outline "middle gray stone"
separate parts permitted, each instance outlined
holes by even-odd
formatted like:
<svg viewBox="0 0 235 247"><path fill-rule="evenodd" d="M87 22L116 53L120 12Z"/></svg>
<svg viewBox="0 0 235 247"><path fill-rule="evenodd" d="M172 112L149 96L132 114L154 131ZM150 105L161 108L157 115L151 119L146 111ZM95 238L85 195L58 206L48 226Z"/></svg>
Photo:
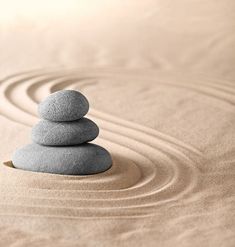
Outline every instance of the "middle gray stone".
<svg viewBox="0 0 235 247"><path fill-rule="evenodd" d="M97 137L99 133L99 129L97 125L92 121L86 118L82 118L76 121L66 122L53 122L46 120L42 120L32 128L31 138L33 142L43 145L52 146L76 145L91 141Z"/></svg>

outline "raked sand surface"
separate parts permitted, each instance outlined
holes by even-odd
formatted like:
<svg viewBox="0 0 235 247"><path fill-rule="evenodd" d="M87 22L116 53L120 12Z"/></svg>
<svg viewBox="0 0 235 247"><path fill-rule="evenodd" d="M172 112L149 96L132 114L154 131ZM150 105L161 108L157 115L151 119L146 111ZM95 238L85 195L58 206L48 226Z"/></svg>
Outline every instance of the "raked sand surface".
<svg viewBox="0 0 235 247"><path fill-rule="evenodd" d="M0 168L0 246L130 246L233 247L235 242L235 84L234 64L235 56L232 52L232 45L235 41L232 20L229 14L231 9L235 10L234 1L226 1L220 4L213 1L191 1L191 7L184 1L178 1L179 6L161 1L137 1L131 8L132 0L127 4L123 16L130 15L126 24L122 18L118 22L116 17L123 14L120 4L100 1L108 12L104 12L110 19L109 30L102 11L96 14L94 6L92 12L97 19L96 25L90 28L94 37L83 36L75 32L72 37L64 35L64 45L58 44L59 28L51 31L52 20L40 21L33 16L16 17L2 21L1 33L3 40L0 44L3 54L0 59L2 64L0 88L0 135L1 139L0 154L1 163ZM10 161L12 152L17 148L30 142L31 127L38 121L37 105L46 95L61 89L73 89L81 91L89 99L91 106L88 116L100 126L100 135L94 142L109 150L113 158L113 167L106 172L89 176L66 176L29 172L13 168ZM20 33L19 21L25 30L32 30L25 36L16 37L16 43L12 46L14 35L10 33L9 28ZM136 45L136 34L151 38ZM85 26L72 24L64 33L68 33ZM119 30L118 40L112 32L105 36L111 28L118 26ZM172 32L177 38L185 36L184 43L171 39ZM27 41L35 39L35 33L38 38L38 42L27 47ZM71 16L87 23L89 18ZM189 23L181 22L181 11ZM79 51L79 44L83 46L84 52ZM68 25L69 20L58 20ZM31 25L26 25L28 17L31 21ZM53 40L58 49L54 51ZM42 45L41 51L37 47L38 43ZM160 12L161 22L157 22Z"/></svg>

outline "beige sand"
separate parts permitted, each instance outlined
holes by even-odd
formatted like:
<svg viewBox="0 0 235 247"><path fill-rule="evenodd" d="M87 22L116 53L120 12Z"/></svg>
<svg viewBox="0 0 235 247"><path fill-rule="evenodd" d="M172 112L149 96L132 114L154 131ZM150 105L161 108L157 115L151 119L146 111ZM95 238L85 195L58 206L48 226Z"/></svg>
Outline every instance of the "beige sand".
<svg viewBox="0 0 235 247"><path fill-rule="evenodd" d="M235 185L235 130L235 114L234 55L231 48L235 38L231 30L232 24L230 14L235 7L232 0L221 3L198 1L180 1L176 4L165 1L128 1L124 12L121 4L114 3L104 4L97 11L93 5L92 10L97 21L94 27L86 26L89 18L72 15L70 20L58 19L64 24L50 35L52 20L48 20L44 31L45 17L39 22L33 23L35 16L9 20L4 20L2 32L4 39L0 45L3 52L1 74L3 78L0 85L0 122L1 136L0 158L2 162L9 160L14 149L30 142L30 127L38 121L36 112L38 102L50 93L65 88L81 90L91 102L90 118L97 122L101 129L100 137L95 141L109 150L112 154L114 162L113 167L102 174L80 177L35 173L14 169L10 162L0 165L0 246L76 246L218 246L233 247L235 242L235 225L234 221L235 207L234 189ZM77 25L66 26L72 19L84 20L78 26L81 30L84 25L91 31L97 30L84 37L78 33L71 36L61 35L60 30L71 35ZM24 26L23 31L32 30L25 36L15 37L17 42L12 45L14 35L9 32L9 26L16 32L21 30L17 20ZM28 41L39 37L40 50L34 43L27 47ZM129 16L125 24L125 18L117 21L117 15ZM138 45L135 41L139 33L143 39ZM111 27L119 27L119 33L112 32ZM28 18L34 26L26 25ZM93 41L98 41L90 46L85 44ZM32 70L36 67L43 67L47 69ZM110 18L108 30L106 18ZM184 42L180 42L179 38L185 37ZM181 14L188 18L186 23ZM57 44L58 38L64 45ZM82 47L76 47L79 40ZM72 70L66 67L80 67ZM78 10L79 6L73 5Z"/></svg>

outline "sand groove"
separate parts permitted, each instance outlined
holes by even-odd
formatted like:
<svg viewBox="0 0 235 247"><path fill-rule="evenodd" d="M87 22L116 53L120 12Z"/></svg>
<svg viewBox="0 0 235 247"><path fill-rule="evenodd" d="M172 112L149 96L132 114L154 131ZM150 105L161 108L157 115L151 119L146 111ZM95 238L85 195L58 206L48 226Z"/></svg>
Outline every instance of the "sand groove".
<svg viewBox="0 0 235 247"><path fill-rule="evenodd" d="M181 198L186 197L188 193L196 188L199 180L199 172L196 162L202 155L199 150L168 135L99 111L91 108L89 116L100 124L101 132L97 142L104 146L112 153L114 164L111 169L101 174L81 177L35 173L18 170L12 167L10 161L0 167L0 182L1 214L58 217L137 217L148 216L157 213L157 205ZM0 94L1 98L0 113L11 120L30 126L38 121L36 110L38 102L51 92L64 88L78 89L82 91L116 75L101 71L92 72L72 70L68 71L43 72L37 71L19 74L2 81L0 87ZM222 85L211 87L207 85L200 85L200 90L209 95L219 99L230 96L229 85L226 85L221 92ZM182 83L177 87L188 87L192 90L196 90L195 87ZM227 100L228 104L233 104L233 100ZM127 73L127 77L132 75Z"/></svg>

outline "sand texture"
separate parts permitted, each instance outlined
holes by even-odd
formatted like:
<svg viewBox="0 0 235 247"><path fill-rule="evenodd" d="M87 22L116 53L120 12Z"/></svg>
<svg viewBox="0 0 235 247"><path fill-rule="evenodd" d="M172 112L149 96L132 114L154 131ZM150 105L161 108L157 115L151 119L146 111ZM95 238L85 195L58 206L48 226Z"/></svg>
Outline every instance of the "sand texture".
<svg viewBox="0 0 235 247"><path fill-rule="evenodd" d="M74 32L67 36L59 34L64 26L51 31L52 19L32 22L34 28L26 37L30 40L39 37L37 45L33 44L26 49L28 40L24 36L20 42L11 44L13 37L21 30L16 19L23 25L27 22L27 18L32 21L35 16L18 17L3 21L1 33L3 38L0 44L4 54L0 57L1 64L0 99L0 135L1 139L0 154L1 163L0 168L0 246L100 246L104 246L219 247L233 247L235 242L235 84L234 64L235 56L232 52L232 45L235 41L231 14L235 8L233 1L218 2L191 1L178 1L177 5L168 1L137 1L132 5L132 1L127 1L125 8L118 3L103 4L104 8L96 12L94 6L90 15L77 17L81 24L74 24L75 15L71 12L70 19L59 18L59 22L74 23L65 33L77 27L81 29L86 27L97 32L86 32L87 37ZM31 127L38 122L37 109L38 103L49 94L62 89L80 90L88 99L91 108L87 116L100 127L100 136L92 142L105 148L111 153L113 160L112 168L100 174L87 176L67 176L30 172L13 168L10 159L15 149L29 143ZM92 28L86 24L91 16L97 18L97 23ZM139 44L135 42L137 35L143 38ZM104 12L110 20L108 30ZM6 29L11 27L14 31L14 36ZM113 28L119 26L118 33L112 32ZM121 18L117 20L117 16L125 17L129 13L129 19ZM25 25L25 30L31 30L31 25ZM14 56L12 52L13 47L17 47ZM187 21L180 17L183 12ZM42 49L37 48L38 43L42 45Z"/></svg>

